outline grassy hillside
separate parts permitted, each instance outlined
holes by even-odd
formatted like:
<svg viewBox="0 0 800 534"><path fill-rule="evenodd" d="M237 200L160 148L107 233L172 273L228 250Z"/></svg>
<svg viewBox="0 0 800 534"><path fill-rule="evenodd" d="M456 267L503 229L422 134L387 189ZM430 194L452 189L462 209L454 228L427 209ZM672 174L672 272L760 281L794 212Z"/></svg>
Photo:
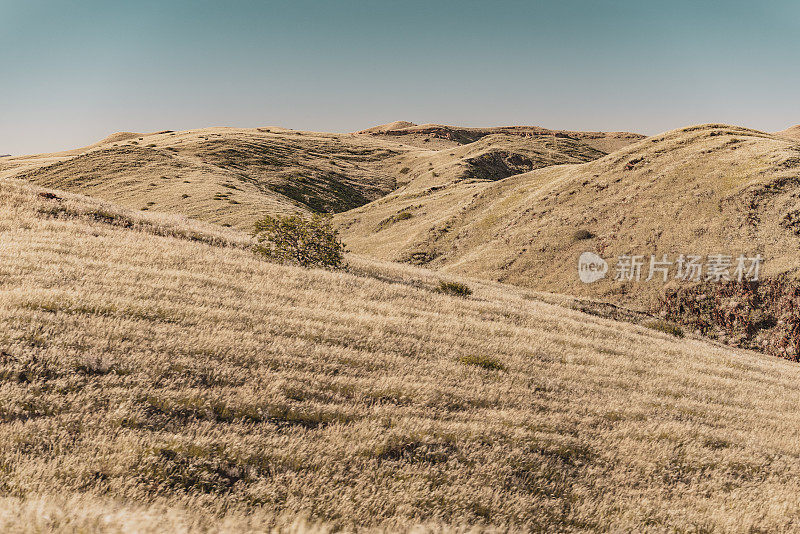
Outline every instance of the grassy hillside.
<svg viewBox="0 0 800 534"><path fill-rule="evenodd" d="M800 125L797 125L775 133L776 135L786 137L790 139L800 141Z"/></svg>
<svg viewBox="0 0 800 534"><path fill-rule="evenodd" d="M590 161L606 154L577 139L527 135L526 131L473 136L474 142L442 146L409 143L406 138L365 134L332 134L294 131L277 128L238 129L234 128L208 128L181 132L162 131L150 134L119 132L87 147L59 153L3 158L0 162L0 177L18 177L43 186L89 195L135 209L173 213L240 228L250 228L255 220L269 213L342 212L365 204L414 181L417 189L469 179L495 180L553 164Z"/></svg>
<svg viewBox="0 0 800 534"><path fill-rule="evenodd" d="M0 341L0 529L13 532L68 531L262 531L268 523L294 530L355 527L396 530L423 524L434 530L482 525L505 531L790 531L800 518L800 367L790 363L598 318L538 301L532 293L504 285L463 279L474 291L467 299L437 293L440 273L351 257L351 273L303 270L266 263L251 255L241 234L185 220L135 212L61 193L48 199L21 182L5 180L0 183L0 317L5 326Z"/></svg>
<svg viewBox="0 0 800 534"><path fill-rule="evenodd" d="M596 150L609 153L645 138L644 135L627 132L592 132L557 130L531 126L490 127L484 128L464 127L435 124L418 125L401 120L391 123L363 130L357 133L383 138L396 139L402 142L424 146L449 147L471 143L492 135L506 135L530 139L551 137L580 142Z"/></svg>
<svg viewBox="0 0 800 534"><path fill-rule="evenodd" d="M182 132L162 132L154 134L117 134L89 147L63 153L7 158L0 162L0 176L14 176L48 187L72 191L115 202L130 208L175 213L222 224L248 228L254 220L268 213L308 212L312 211L339 212L361 205L380 197L396 188L395 177L380 167L385 160L409 150L393 143L347 135L323 134L264 128L256 129L209 128Z"/></svg>
<svg viewBox="0 0 800 534"><path fill-rule="evenodd" d="M591 161L607 154L575 140L549 137L531 138L501 134L492 134L469 143L439 150L421 150L411 151L387 161L387 168L397 176L398 192L409 193L422 191L464 181L495 181L536 169L550 166Z"/></svg>
<svg viewBox="0 0 800 534"><path fill-rule="evenodd" d="M793 272L800 261L800 182L800 145L790 139L749 129L722 125L703 125L676 130L644 140L586 164L552 166L491 183L461 183L418 191L400 191L338 217L347 243L354 252L435 267L450 272L504 281L548 291L596 297L640 305L650 304L664 283L624 283L611 281L616 258L623 254L662 255L727 253L732 255L761 253L765 258L765 275ZM583 251L594 251L611 261L611 277L591 285L582 284L577 277L577 258Z"/></svg>

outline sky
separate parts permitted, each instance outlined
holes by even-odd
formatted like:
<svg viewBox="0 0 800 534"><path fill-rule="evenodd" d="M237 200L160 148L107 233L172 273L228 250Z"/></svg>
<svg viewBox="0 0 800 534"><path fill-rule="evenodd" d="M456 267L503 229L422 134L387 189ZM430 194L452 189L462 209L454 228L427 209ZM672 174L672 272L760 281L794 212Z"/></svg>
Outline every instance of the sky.
<svg viewBox="0 0 800 534"><path fill-rule="evenodd" d="M697 123L724 122L773 132L800 123L800 6L796 0L754 1L577 1L362 1L126 0L0 0L0 154L29 154L85 146L117 131L147 132L222 126L277 126L305 130L347 132L397 120L467 126L534 125L557 129L656 133Z"/></svg>

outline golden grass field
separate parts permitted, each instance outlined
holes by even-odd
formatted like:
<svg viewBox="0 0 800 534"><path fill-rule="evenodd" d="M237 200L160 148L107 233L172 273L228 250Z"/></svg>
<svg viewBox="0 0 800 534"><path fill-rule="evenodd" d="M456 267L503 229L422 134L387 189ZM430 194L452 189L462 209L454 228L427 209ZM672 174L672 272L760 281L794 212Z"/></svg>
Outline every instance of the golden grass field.
<svg viewBox="0 0 800 534"><path fill-rule="evenodd" d="M455 129L470 132L459 137L461 142L444 139L437 129L424 134L377 135L373 132L341 134L296 131L274 128L209 128L179 132L167 131L145 134L121 131L87 147L56 153L0 158L0 178L17 177L51 188L79 193L113 202L132 209L173 213L249 231L255 221L267 214L340 212L361 206L403 186L419 189L467 180L495 180L550 165L591 161L607 154L601 147L617 146L642 138L635 134L588 132L558 132L537 128ZM573 136L556 139L554 134Z"/></svg>
<svg viewBox="0 0 800 534"><path fill-rule="evenodd" d="M385 161L407 150L396 144L370 139L360 142L347 135L319 134L274 128L207 128L180 132L167 131L148 134L121 132L88 147L60 153L4 158L0 161L0 177L16 176L47 187L76 192L111 201L133 209L176 213L224 225L250 229L255 220L269 213L339 211L358 206L383 195L397 187L393 175L381 167Z"/></svg>
<svg viewBox="0 0 800 534"><path fill-rule="evenodd" d="M464 127L436 124L417 125L406 121L395 121L395 122L369 128L356 133L398 140L428 147L446 148L471 143L488 136L497 135L516 136L532 140L540 138L557 136L562 139L571 139L582 143L593 149L609 153L647 137L641 134L626 132L588 132L556 130L532 126L490 127L484 128Z"/></svg>
<svg viewBox="0 0 800 534"><path fill-rule="evenodd" d="M623 254L656 255L668 254L673 259L680 254L763 254L765 276L796 272L800 259L800 180L800 143L788 137L734 126L710 124L679 129L639 141L587 163L552 165L496 181L465 181L421 189L405 186L369 204L335 216L352 251L387 260L410 262L451 273L501 281L551 292L598 298L646 309L656 300L663 282L622 283L613 281L615 259ZM578 255L585 251L594 251L609 260L611 271L606 279L588 286L578 280L576 268ZM581 237L578 231L588 232L589 238Z"/></svg>
<svg viewBox="0 0 800 534"><path fill-rule="evenodd" d="M58 191L59 200L40 197L35 186L9 179L0 181L0 312L4 325L0 349L0 532L192 532L467 531L794 532L800 519L800 367L790 362L596 317L542 301L557 298L498 283L482 281L350 255L348 272L306 270L264 262L248 250L248 235L179 217L138 212ZM437 293L439 280L459 280L474 289L467 299Z"/></svg>
<svg viewBox="0 0 800 534"><path fill-rule="evenodd" d="M536 127L466 128L398 122L350 134L330 134L270 128L115 134L91 146L60 153L0 158L0 398L0 532L626 532L794 532L800 518L800 367L795 363L722 345L690 334L682 339L644 326L651 317L610 303L646 309L658 294L657 284L578 283L574 261L584 249L605 255L706 251L762 253L767 276L795 272L800 238L797 127L773 134L727 125L697 125L645 139L637 134L552 131ZM251 223L267 214L332 211L350 251L345 271L309 270L266 262L252 251ZM474 292L465 298L439 292L441 281L465 283Z"/></svg>

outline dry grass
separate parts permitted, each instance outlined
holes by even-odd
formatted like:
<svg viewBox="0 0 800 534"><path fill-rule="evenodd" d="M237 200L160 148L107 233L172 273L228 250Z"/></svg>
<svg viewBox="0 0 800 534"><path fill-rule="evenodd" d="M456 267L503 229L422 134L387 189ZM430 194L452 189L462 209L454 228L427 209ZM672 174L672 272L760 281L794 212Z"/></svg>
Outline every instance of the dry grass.
<svg viewBox="0 0 800 534"><path fill-rule="evenodd" d="M59 153L4 158L0 163L0 177L19 177L43 186L93 196L135 209L173 213L249 230L254 222L266 215L319 212L341 212L366 204L410 182L415 190L462 180L496 180L544 166L590 161L606 154L592 145L607 140L605 134L570 132L577 137L556 141L542 129L484 129L442 146L425 142L417 147L404 136L302 132L277 128L207 128L180 132L165 131L148 134L120 132L87 147ZM609 138L629 142L641 136L617 137L613 133ZM531 139L531 130L542 134Z"/></svg>
<svg viewBox="0 0 800 534"><path fill-rule="evenodd" d="M42 186L89 195L132 208L180 214L207 221L249 229L255 221L267 214L338 212L362 205L391 191L397 186L394 176L383 168L412 148L369 137L292 131L278 128L249 129L227 128L207 128L198 130L146 134L117 134L91 146L62 153L4 158L0 165L0 177L22 178ZM138 135L144 140L131 140Z"/></svg>
<svg viewBox="0 0 800 534"><path fill-rule="evenodd" d="M775 133L776 135L788 138L796 141L800 141L800 125L797 125Z"/></svg>
<svg viewBox="0 0 800 534"><path fill-rule="evenodd" d="M491 127L481 128L432 124L416 125L402 120L370 128L357 133L397 140L401 142L440 149L472 143L490 136L513 136L535 141L542 139L556 137L567 142L576 141L592 149L607 153L612 152L644 138L644 135L626 132L590 132L555 130L532 126Z"/></svg>
<svg viewBox="0 0 800 534"><path fill-rule="evenodd" d="M162 221L121 210L114 212L134 218L132 226L87 214L113 208L74 198L64 201L40 198L30 187L7 181L0 184L0 422L0 529L7 531L262 531L272 526L288 531L323 529L442 530L481 526L498 530L553 531L790 531L800 518L800 368L790 363L610 321L532 300L526 291L469 280L473 293L467 300L438 293L436 273L351 256L352 274L299 269L262 262L241 246L247 238L185 238L211 230L185 220ZM53 217L48 212L62 202L84 215Z"/></svg>
<svg viewBox="0 0 800 534"><path fill-rule="evenodd" d="M457 141L448 141L454 146L440 146L436 148L426 145L427 150L410 151L388 162L386 172L395 173L401 192L406 195L423 193L427 190L465 181L495 181L540 168L557 165L588 162L603 157L606 153L575 139L556 139L550 136L543 136L530 138L519 135L503 134L480 135L474 141L470 136ZM407 141L404 135L377 138L388 141Z"/></svg>
<svg viewBox="0 0 800 534"><path fill-rule="evenodd" d="M592 162L551 166L493 182L459 182L417 191L408 187L337 217L350 250L386 260L408 262L459 274L511 283L550 292L597 298L644 308L654 304L663 284L655 281L637 284L614 282L616 258L622 254L657 255L668 254L673 260L680 254L761 254L765 259L763 275L770 276L795 270L800 258L800 179L800 144L785 137L733 126L703 125L672 131L640 141ZM589 286L580 282L576 267L580 253L593 250L609 261L609 277ZM378 223L404 209L414 216L376 231Z"/></svg>

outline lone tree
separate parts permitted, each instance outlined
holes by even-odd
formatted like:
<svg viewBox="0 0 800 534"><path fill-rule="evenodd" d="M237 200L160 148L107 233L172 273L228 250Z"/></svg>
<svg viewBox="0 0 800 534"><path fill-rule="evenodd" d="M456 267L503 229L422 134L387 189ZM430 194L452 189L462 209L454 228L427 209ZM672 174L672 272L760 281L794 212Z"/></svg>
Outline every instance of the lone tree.
<svg viewBox="0 0 800 534"><path fill-rule="evenodd" d="M255 223L254 237L259 241L253 250L269 258L278 261L297 264L303 267L341 268L343 264L344 246L339 237L337 231L332 225L330 217L317 214L308 219L297 215L281 217L268 216Z"/></svg>

